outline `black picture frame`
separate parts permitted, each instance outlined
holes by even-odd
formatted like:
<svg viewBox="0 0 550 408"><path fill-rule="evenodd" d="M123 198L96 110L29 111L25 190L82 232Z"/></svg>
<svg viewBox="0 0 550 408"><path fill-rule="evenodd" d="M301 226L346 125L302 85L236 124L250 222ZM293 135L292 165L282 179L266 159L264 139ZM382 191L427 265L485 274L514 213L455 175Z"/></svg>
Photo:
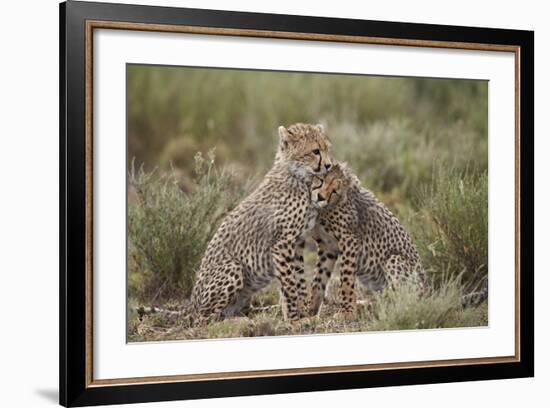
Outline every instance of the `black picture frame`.
<svg viewBox="0 0 550 408"><path fill-rule="evenodd" d="M77 406L127 403L345 389L527 377L534 376L534 32L527 31L312 17L99 3L68 1L60 5L60 270L60 403L65 406ZM520 358L516 361L487 364L446 365L361 371L353 371L222 379L95 386L89 383L87 369L87 308L91 301L86 281L87 243L87 221L86 156L89 152L86 143L86 23L93 20L101 21L206 27L246 30L378 38L494 45L519 47L519 76L518 127L522 142L516 153L516 163L520 175L517 194L522 201L519 216L519 241L521 252L515 267L519 267L518 328Z"/></svg>

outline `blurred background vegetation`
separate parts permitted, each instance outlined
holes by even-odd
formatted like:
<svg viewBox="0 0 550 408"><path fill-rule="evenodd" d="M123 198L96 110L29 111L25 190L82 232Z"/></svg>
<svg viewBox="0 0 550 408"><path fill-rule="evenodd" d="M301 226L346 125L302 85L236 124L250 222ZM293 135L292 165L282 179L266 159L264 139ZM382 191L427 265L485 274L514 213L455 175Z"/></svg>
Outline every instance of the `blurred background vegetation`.
<svg viewBox="0 0 550 408"><path fill-rule="evenodd" d="M456 285L457 277L464 292L486 285L487 269L487 244L488 84L484 81L303 73L129 65L127 79L129 202L129 220L128 294L130 304L176 302L188 296L205 246L221 220L260 180L272 163L277 144L277 126L299 122L323 123L333 143L334 156L352 167L365 187L373 191L404 223L416 242L436 288L451 280Z"/></svg>

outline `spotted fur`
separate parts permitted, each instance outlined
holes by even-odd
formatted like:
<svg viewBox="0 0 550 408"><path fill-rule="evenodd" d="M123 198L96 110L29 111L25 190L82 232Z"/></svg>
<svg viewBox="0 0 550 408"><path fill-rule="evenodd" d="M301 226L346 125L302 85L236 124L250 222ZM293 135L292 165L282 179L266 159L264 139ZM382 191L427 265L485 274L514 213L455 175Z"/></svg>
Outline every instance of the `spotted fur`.
<svg viewBox="0 0 550 408"><path fill-rule="evenodd" d="M314 175L322 175L333 166L330 154L331 145L321 125L296 124L287 128L279 126L279 145L274 164L256 190L239 204L224 220L208 245L200 267L190 300L191 314L196 321L203 322L210 319L218 319L235 315L248 305L253 294L266 286L275 278L280 282L283 314L285 320L294 321L307 314L304 301L306 291L302 253L304 232L314 225L316 211L311 205L310 194L311 180Z"/></svg>
<svg viewBox="0 0 550 408"><path fill-rule="evenodd" d="M323 177L315 177L312 183L311 199L313 203L319 210L317 224L312 233L318 245L318 259L311 291L310 314L317 314L322 303L327 283L338 259L340 267L340 282L339 295L341 314L347 318L353 315L356 302L355 285L356 279L370 290L379 290L389 285L405 280L413 280L424 288L426 277L418 251L407 231L389 209L375 197L373 193L361 186L359 181L346 164L338 163Z"/></svg>

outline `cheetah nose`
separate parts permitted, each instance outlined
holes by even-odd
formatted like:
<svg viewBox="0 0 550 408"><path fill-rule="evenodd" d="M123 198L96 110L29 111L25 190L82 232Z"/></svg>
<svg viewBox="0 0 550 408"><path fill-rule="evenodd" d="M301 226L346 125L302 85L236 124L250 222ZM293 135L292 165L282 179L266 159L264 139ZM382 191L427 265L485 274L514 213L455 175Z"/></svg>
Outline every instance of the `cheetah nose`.
<svg viewBox="0 0 550 408"><path fill-rule="evenodd" d="M319 193L317 199L318 202L322 202L326 200L325 199L322 194Z"/></svg>
<svg viewBox="0 0 550 408"><path fill-rule="evenodd" d="M325 164L325 167L327 171L331 169L332 165L330 164Z"/></svg>

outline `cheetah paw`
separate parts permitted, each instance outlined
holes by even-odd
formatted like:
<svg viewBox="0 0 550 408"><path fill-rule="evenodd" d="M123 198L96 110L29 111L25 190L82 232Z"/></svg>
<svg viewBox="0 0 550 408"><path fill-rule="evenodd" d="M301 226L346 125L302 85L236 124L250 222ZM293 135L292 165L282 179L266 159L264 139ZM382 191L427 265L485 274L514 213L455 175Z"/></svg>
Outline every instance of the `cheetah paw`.
<svg viewBox="0 0 550 408"><path fill-rule="evenodd" d="M291 321L290 324L291 325L293 329L300 329L311 325L315 320L314 318L308 317L304 317L299 319Z"/></svg>
<svg viewBox="0 0 550 408"><path fill-rule="evenodd" d="M341 311L336 313L335 313L333 317L336 319L341 320L349 321L354 319L355 315L353 311Z"/></svg>

